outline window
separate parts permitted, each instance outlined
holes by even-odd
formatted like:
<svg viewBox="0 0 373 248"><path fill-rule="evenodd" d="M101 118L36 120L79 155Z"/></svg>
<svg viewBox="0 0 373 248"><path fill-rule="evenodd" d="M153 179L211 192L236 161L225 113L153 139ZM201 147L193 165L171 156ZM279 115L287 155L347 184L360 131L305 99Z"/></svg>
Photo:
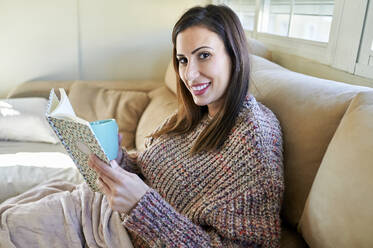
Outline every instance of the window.
<svg viewBox="0 0 373 248"><path fill-rule="evenodd" d="M334 23L333 13L340 10L342 8L335 8L334 4L334 0L214 0L213 3L218 4L225 4L232 8L240 18L242 23L249 23L249 25L244 25L248 37L260 40L267 45L269 49L300 56L326 64L330 64L330 57L332 53L329 47L334 45L334 40L329 39L334 30L337 30ZM251 27L246 29L245 26Z"/></svg>
<svg viewBox="0 0 373 248"><path fill-rule="evenodd" d="M373 78L373 1L369 1L368 6L366 13L364 27L362 32L362 36L361 41L357 62L355 68L355 73L362 76L366 77Z"/></svg>
<svg viewBox="0 0 373 248"><path fill-rule="evenodd" d="M261 0L261 19L259 31L278 35L290 37L323 42L328 42L331 27L334 5L334 0Z"/></svg>
<svg viewBox="0 0 373 248"><path fill-rule="evenodd" d="M241 22L243 27L247 30L252 31L254 30L255 22L256 2L256 0L225 0L218 2L221 4L225 4L231 8L233 9L240 19Z"/></svg>
<svg viewBox="0 0 373 248"><path fill-rule="evenodd" d="M260 14L258 30L260 32L289 37L324 42L328 42L332 21L334 6L334 0L248 0L221 0L219 1L214 1L219 4L225 4L231 7L238 15L244 28L249 31L255 31L256 15L256 6L260 7L259 16Z"/></svg>
<svg viewBox="0 0 373 248"><path fill-rule="evenodd" d="M225 4L231 7L238 15L246 31L247 36L262 41L271 50L281 53L294 55L309 59L363 77L373 78L373 0L258 0L212 0L216 4Z"/></svg>

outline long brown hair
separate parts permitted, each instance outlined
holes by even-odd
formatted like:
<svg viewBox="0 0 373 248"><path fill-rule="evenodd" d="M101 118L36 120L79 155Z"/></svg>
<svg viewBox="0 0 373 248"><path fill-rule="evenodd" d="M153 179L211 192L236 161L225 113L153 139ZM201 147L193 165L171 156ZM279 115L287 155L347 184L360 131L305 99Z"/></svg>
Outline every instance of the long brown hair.
<svg viewBox="0 0 373 248"><path fill-rule="evenodd" d="M249 59L248 55L247 42L244 31L238 17L229 7L222 5L208 5L205 7L194 7L185 12L175 25L173 29L172 37L173 47L173 62L174 68L177 73L177 86L178 112L159 130L151 136L155 138L165 134L181 134L189 132L194 129L208 110L207 106L198 106L194 102L191 94L182 81L179 74L179 63L176 57L176 39L178 34L190 27L195 26L202 26L217 34L222 40L230 58L232 67L231 70L230 81L224 95L225 99L221 110L217 113L209 124L201 133L194 144L191 150L191 154L206 150L220 149L235 123L237 117L247 94L249 82Z"/></svg>

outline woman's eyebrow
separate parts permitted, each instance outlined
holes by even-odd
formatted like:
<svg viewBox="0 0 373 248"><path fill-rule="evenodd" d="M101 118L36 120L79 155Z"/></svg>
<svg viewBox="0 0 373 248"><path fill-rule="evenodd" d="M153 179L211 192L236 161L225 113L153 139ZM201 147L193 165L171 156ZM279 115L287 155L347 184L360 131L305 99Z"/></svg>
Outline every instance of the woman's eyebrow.
<svg viewBox="0 0 373 248"><path fill-rule="evenodd" d="M196 53L198 50L205 48L212 49L211 47L207 46L202 46L200 47L199 47L193 50L191 53L192 54ZM175 56L185 56L182 54L178 54Z"/></svg>

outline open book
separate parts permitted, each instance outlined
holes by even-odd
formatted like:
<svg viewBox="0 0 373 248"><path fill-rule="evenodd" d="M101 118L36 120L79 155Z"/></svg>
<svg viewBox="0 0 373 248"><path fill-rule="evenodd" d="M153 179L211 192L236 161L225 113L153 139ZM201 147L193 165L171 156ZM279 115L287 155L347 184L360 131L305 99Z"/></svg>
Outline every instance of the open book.
<svg viewBox="0 0 373 248"><path fill-rule="evenodd" d="M96 183L97 177L97 173L87 165L90 153L96 154L100 159L109 164L109 160L92 129L89 122L76 116L72 106L66 94L65 90L60 88L60 101L52 88L51 93L50 91L49 101L46 113L46 117L50 125L61 141L66 150L72 159L87 183L93 191L100 191Z"/></svg>

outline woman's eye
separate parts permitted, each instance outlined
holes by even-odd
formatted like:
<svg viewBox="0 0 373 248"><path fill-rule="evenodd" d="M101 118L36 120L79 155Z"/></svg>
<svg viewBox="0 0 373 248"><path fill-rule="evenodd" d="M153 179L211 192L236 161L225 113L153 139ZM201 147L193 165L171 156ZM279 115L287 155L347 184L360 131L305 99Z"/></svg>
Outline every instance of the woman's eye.
<svg viewBox="0 0 373 248"><path fill-rule="evenodd" d="M199 54L199 58L201 59L205 59L209 57L210 55L211 54L207 52L203 52Z"/></svg>
<svg viewBox="0 0 373 248"><path fill-rule="evenodd" d="M185 58L179 58L178 61L180 64L186 64L187 63L187 59Z"/></svg>

